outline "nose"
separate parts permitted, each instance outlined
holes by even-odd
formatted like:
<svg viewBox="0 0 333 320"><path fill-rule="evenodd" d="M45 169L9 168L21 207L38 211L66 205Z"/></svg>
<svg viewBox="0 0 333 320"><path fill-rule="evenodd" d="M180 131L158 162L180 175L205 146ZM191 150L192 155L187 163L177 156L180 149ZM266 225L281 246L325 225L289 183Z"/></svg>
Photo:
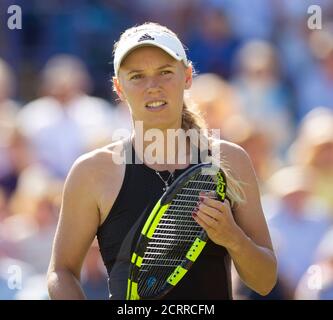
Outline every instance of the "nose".
<svg viewBox="0 0 333 320"><path fill-rule="evenodd" d="M160 88L160 83L157 76L152 76L147 79L147 93L152 93L160 91L161 87Z"/></svg>

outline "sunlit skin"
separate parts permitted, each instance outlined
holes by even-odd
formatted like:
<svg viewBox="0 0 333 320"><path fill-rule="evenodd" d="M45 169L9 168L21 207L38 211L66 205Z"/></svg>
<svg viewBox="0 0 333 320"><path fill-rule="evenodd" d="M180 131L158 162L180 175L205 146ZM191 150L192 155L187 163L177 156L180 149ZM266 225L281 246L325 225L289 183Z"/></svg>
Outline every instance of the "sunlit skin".
<svg viewBox="0 0 333 320"><path fill-rule="evenodd" d="M119 71L118 79L114 77L114 83L118 96L129 105L132 115L133 121L144 120L144 131L151 128L168 129L177 129L181 127L184 90L189 89L192 83L192 67L186 68L183 62L176 60L159 48L147 46L132 51L123 61ZM150 101L165 100L167 103L166 107L161 110L150 110L146 108L146 104Z"/></svg>

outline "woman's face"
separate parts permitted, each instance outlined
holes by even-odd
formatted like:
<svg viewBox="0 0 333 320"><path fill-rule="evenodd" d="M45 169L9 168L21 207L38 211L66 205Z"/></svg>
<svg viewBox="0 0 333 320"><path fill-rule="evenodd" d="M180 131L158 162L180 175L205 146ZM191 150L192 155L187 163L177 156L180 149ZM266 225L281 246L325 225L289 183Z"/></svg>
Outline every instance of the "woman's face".
<svg viewBox="0 0 333 320"><path fill-rule="evenodd" d="M114 79L115 87L119 96L122 100L127 102L131 110L132 116L134 121L144 121L144 128L158 128L162 129L171 128L180 128L181 126L184 90L190 88L192 81L192 67L186 68L182 62L176 60L161 49L151 46L137 48L129 54L124 60L119 71L118 79Z"/></svg>

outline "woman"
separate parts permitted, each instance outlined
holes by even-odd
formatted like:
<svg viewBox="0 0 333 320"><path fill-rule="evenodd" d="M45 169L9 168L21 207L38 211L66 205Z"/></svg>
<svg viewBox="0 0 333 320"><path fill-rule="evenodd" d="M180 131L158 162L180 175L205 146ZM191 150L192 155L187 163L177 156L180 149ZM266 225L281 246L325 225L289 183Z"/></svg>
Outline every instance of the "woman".
<svg viewBox="0 0 333 320"><path fill-rule="evenodd" d="M123 299L123 288L117 288L119 280L113 276L113 267L120 253L123 241L144 210L159 199L166 187L190 166L190 156L187 150L168 149L165 141L161 158L165 160L168 153L184 156L185 163L176 162L172 164L161 161L152 161L154 156L148 157L149 141L138 142L141 138L138 130L134 130L130 141L122 140L80 157L73 166L66 180L60 217L48 274L48 285L50 297L54 299L83 299L85 296L80 284L80 271L86 253L97 233L102 256L109 274L109 286L111 299ZM241 278L250 288L263 295L268 294L276 282L276 262L269 234L262 210L256 179L249 158L239 146L223 141L216 141L223 157L223 165L228 167L229 197L232 201L223 203L206 197L193 217L207 232L211 241L188 274L166 298L171 299L231 299L230 266L230 256L233 261ZM199 129L200 125L197 117L184 104L184 90L189 89L192 81L192 67L186 56L183 46L175 34L165 27L152 23L148 23L127 30L115 45L114 60L115 76L113 80L115 89L120 99L128 104L132 115L132 121L142 123L143 134L156 127L165 137L168 129ZM132 151L132 157L141 160L143 164L121 164L115 160L124 150L127 156Z"/></svg>

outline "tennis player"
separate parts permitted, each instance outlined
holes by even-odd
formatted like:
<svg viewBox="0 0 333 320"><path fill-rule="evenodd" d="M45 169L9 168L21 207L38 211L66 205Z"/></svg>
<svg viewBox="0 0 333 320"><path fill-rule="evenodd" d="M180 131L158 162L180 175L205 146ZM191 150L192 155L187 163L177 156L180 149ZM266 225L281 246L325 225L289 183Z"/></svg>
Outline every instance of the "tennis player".
<svg viewBox="0 0 333 320"><path fill-rule="evenodd" d="M110 299L125 299L124 290L118 283L127 284L127 275L124 271L120 280L111 275L125 238L149 204L155 204L172 181L191 166L191 147L178 149L176 143L171 151L165 140L158 158L166 161L155 161L149 152L152 142L142 139L149 130L158 129L165 138L169 129L199 130L202 126L201 120L184 102L184 92L191 87L193 70L182 44L176 35L166 27L153 23L146 23L126 30L114 47L114 88L120 99L128 105L134 123L141 123L142 133L134 129L130 139L123 139L82 156L75 162L65 182L61 210L48 273L48 286L50 299L84 299L85 295L80 284L80 275L85 256L96 235L98 240L102 257L109 275ZM194 218L207 232L210 240L197 261L179 284L167 295L165 299L232 299L230 269L232 259L240 277L248 287L262 295L267 295L275 285L277 264L261 204L256 177L249 158L245 151L237 145L221 140L215 140L223 160L219 163L227 173L229 201L221 202L204 195ZM185 160L169 164L165 157L171 153ZM118 163L119 155L125 155L126 162Z"/></svg>

